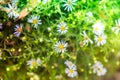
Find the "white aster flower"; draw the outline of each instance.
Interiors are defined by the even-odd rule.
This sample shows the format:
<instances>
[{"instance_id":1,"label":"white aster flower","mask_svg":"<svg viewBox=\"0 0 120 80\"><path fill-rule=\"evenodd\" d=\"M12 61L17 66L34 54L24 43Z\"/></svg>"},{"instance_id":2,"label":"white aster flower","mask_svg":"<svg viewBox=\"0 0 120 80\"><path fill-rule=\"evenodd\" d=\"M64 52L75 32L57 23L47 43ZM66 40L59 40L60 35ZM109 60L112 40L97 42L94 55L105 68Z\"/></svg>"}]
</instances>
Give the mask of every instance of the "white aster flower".
<instances>
[{"instance_id":1,"label":"white aster flower","mask_svg":"<svg viewBox=\"0 0 120 80\"><path fill-rule=\"evenodd\" d=\"M40 80L39 76L36 74L32 72L28 73L29 77L30 75L30 80Z\"/></svg>"},{"instance_id":2,"label":"white aster flower","mask_svg":"<svg viewBox=\"0 0 120 80\"><path fill-rule=\"evenodd\" d=\"M64 22L62 22L58 24L57 27L57 31L62 34L65 34L66 33L68 28L66 23Z\"/></svg>"},{"instance_id":3,"label":"white aster flower","mask_svg":"<svg viewBox=\"0 0 120 80\"><path fill-rule=\"evenodd\" d=\"M106 36L104 34L100 34L102 35L95 36L95 41L97 44L97 46L104 45L106 42Z\"/></svg>"},{"instance_id":4,"label":"white aster flower","mask_svg":"<svg viewBox=\"0 0 120 80\"><path fill-rule=\"evenodd\" d=\"M93 27L93 33L97 35L103 34L104 30L104 25L105 24L101 23L101 21L96 22L92 27Z\"/></svg>"},{"instance_id":5,"label":"white aster flower","mask_svg":"<svg viewBox=\"0 0 120 80\"><path fill-rule=\"evenodd\" d=\"M86 13L86 18L85 16L86 22L92 23L96 20L95 19L92 12L90 12L90 11Z\"/></svg>"},{"instance_id":6,"label":"white aster flower","mask_svg":"<svg viewBox=\"0 0 120 80\"><path fill-rule=\"evenodd\" d=\"M97 61L92 67L93 71L94 74L95 72L98 76L102 76L105 75L107 71L105 67L104 69L103 66L101 62Z\"/></svg>"},{"instance_id":7,"label":"white aster flower","mask_svg":"<svg viewBox=\"0 0 120 80\"><path fill-rule=\"evenodd\" d=\"M95 63L92 67L93 71L93 73L97 73L98 70L103 67L102 63L98 61L96 62Z\"/></svg>"},{"instance_id":8,"label":"white aster flower","mask_svg":"<svg viewBox=\"0 0 120 80\"><path fill-rule=\"evenodd\" d=\"M115 21L116 25L117 26L112 28L112 30L116 33L114 34L118 34L118 33L120 30L120 19L119 19Z\"/></svg>"},{"instance_id":9,"label":"white aster flower","mask_svg":"<svg viewBox=\"0 0 120 80\"><path fill-rule=\"evenodd\" d=\"M64 4L63 7L66 7L63 9L68 11L68 12L73 10L74 6L75 4L76 6L76 1L78 0L63 0Z\"/></svg>"},{"instance_id":10,"label":"white aster flower","mask_svg":"<svg viewBox=\"0 0 120 80\"><path fill-rule=\"evenodd\" d=\"M55 44L55 50L59 53L64 53L66 50L66 48L68 44L67 43L63 41L59 41L59 42Z\"/></svg>"},{"instance_id":11,"label":"white aster flower","mask_svg":"<svg viewBox=\"0 0 120 80\"><path fill-rule=\"evenodd\" d=\"M93 42L87 35L85 31L83 31L83 34L81 34L84 38L84 42L83 40L84 44L84 45L88 45L89 41L92 45L93 43Z\"/></svg>"},{"instance_id":12,"label":"white aster flower","mask_svg":"<svg viewBox=\"0 0 120 80\"><path fill-rule=\"evenodd\" d=\"M68 67L70 68L75 67L75 63L74 65L71 61L66 60L64 64Z\"/></svg>"},{"instance_id":13,"label":"white aster flower","mask_svg":"<svg viewBox=\"0 0 120 80\"><path fill-rule=\"evenodd\" d=\"M8 8L7 9L8 13L8 17L11 18L16 18L20 15L16 12L17 7L14 3L12 4L8 4Z\"/></svg>"},{"instance_id":14,"label":"white aster flower","mask_svg":"<svg viewBox=\"0 0 120 80\"><path fill-rule=\"evenodd\" d=\"M107 71L106 68L99 68L99 70L97 70L97 74L98 76L102 76L106 74Z\"/></svg>"},{"instance_id":15,"label":"white aster flower","mask_svg":"<svg viewBox=\"0 0 120 80\"><path fill-rule=\"evenodd\" d=\"M17 26L13 29L15 30L14 35L17 37L19 37L22 31L22 24L18 25L15 25Z\"/></svg>"},{"instance_id":16,"label":"white aster flower","mask_svg":"<svg viewBox=\"0 0 120 80\"><path fill-rule=\"evenodd\" d=\"M31 68L36 68L41 65L41 61L38 57L38 59L32 59L27 61L27 65Z\"/></svg>"},{"instance_id":17,"label":"white aster flower","mask_svg":"<svg viewBox=\"0 0 120 80\"><path fill-rule=\"evenodd\" d=\"M34 28L37 28L38 26L38 25L42 24L42 23L39 16L31 16L28 20L28 22L33 24Z\"/></svg>"},{"instance_id":18,"label":"white aster flower","mask_svg":"<svg viewBox=\"0 0 120 80\"><path fill-rule=\"evenodd\" d=\"M76 76L77 75L76 66L75 66L71 68L67 68L66 67L65 72L68 76L72 78Z\"/></svg>"}]
</instances>

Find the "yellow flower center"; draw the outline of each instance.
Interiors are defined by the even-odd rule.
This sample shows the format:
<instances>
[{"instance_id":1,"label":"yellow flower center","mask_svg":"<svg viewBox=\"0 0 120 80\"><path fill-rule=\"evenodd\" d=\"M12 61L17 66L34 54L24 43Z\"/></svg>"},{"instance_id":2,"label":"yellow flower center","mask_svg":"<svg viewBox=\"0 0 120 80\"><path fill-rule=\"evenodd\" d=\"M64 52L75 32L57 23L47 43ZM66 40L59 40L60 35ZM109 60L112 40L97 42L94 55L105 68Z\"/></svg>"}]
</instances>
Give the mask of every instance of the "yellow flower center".
<instances>
[{"instance_id":1,"label":"yellow flower center","mask_svg":"<svg viewBox=\"0 0 120 80\"><path fill-rule=\"evenodd\" d=\"M14 8L11 8L9 12L13 12L14 10Z\"/></svg>"},{"instance_id":2,"label":"yellow flower center","mask_svg":"<svg viewBox=\"0 0 120 80\"><path fill-rule=\"evenodd\" d=\"M72 74L74 71L73 69L70 69L69 72L70 73Z\"/></svg>"},{"instance_id":3,"label":"yellow flower center","mask_svg":"<svg viewBox=\"0 0 120 80\"><path fill-rule=\"evenodd\" d=\"M61 26L60 28L63 32L65 30L65 26Z\"/></svg>"},{"instance_id":4,"label":"yellow flower center","mask_svg":"<svg viewBox=\"0 0 120 80\"><path fill-rule=\"evenodd\" d=\"M35 18L33 21L33 24L37 24L38 22L37 18L36 20Z\"/></svg>"},{"instance_id":5,"label":"yellow flower center","mask_svg":"<svg viewBox=\"0 0 120 80\"><path fill-rule=\"evenodd\" d=\"M67 4L71 4L71 0L69 0Z\"/></svg>"},{"instance_id":6,"label":"yellow flower center","mask_svg":"<svg viewBox=\"0 0 120 80\"><path fill-rule=\"evenodd\" d=\"M88 37L86 36L85 35L84 40L88 40Z\"/></svg>"},{"instance_id":7,"label":"yellow flower center","mask_svg":"<svg viewBox=\"0 0 120 80\"><path fill-rule=\"evenodd\" d=\"M117 28L120 29L120 25L118 25Z\"/></svg>"},{"instance_id":8,"label":"yellow flower center","mask_svg":"<svg viewBox=\"0 0 120 80\"><path fill-rule=\"evenodd\" d=\"M84 46L83 42L80 42L80 47L83 47Z\"/></svg>"},{"instance_id":9,"label":"yellow flower center","mask_svg":"<svg viewBox=\"0 0 120 80\"><path fill-rule=\"evenodd\" d=\"M21 32L22 30L22 28L18 27L16 30L16 32Z\"/></svg>"},{"instance_id":10,"label":"yellow flower center","mask_svg":"<svg viewBox=\"0 0 120 80\"><path fill-rule=\"evenodd\" d=\"M98 41L100 42L104 39L101 37L102 36L98 37Z\"/></svg>"},{"instance_id":11,"label":"yellow flower center","mask_svg":"<svg viewBox=\"0 0 120 80\"><path fill-rule=\"evenodd\" d=\"M99 72L102 73L103 72L102 69L99 69Z\"/></svg>"},{"instance_id":12,"label":"yellow flower center","mask_svg":"<svg viewBox=\"0 0 120 80\"><path fill-rule=\"evenodd\" d=\"M36 66L37 65L36 61L33 61L32 64L32 66Z\"/></svg>"},{"instance_id":13,"label":"yellow flower center","mask_svg":"<svg viewBox=\"0 0 120 80\"><path fill-rule=\"evenodd\" d=\"M100 29L97 27L95 27L95 30L98 31Z\"/></svg>"},{"instance_id":14,"label":"yellow flower center","mask_svg":"<svg viewBox=\"0 0 120 80\"><path fill-rule=\"evenodd\" d=\"M65 46L61 44L57 47L62 50L64 47Z\"/></svg>"}]
</instances>

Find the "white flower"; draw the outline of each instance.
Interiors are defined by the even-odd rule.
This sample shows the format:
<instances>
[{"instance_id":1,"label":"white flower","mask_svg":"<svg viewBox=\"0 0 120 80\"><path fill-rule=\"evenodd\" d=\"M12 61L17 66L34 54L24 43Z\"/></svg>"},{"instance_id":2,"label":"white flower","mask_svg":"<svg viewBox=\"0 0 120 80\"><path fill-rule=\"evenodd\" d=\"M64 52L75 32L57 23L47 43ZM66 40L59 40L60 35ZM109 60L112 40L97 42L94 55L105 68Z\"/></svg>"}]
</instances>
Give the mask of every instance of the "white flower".
<instances>
[{"instance_id":1,"label":"white flower","mask_svg":"<svg viewBox=\"0 0 120 80\"><path fill-rule=\"evenodd\" d=\"M36 74L32 72L28 73L29 77L30 75L30 80L40 80L39 76Z\"/></svg>"},{"instance_id":2,"label":"white flower","mask_svg":"<svg viewBox=\"0 0 120 80\"><path fill-rule=\"evenodd\" d=\"M62 22L57 25L57 30L59 33L64 34L66 33L68 28L67 27L66 23L64 22Z\"/></svg>"},{"instance_id":3,"label":"white flower","mask_svg":"<svg viewBox=\"0 0 120 80\"><path fill-rule=\"evenodd\" d=\"M68 11L68 12L73 10L74 7L72 6L76 5L76 1L78 0L63 0L64 3L66 3L62 6L66 8L63 9Z\"/></svg>"},{"instance_id":4,"label":"white flower","mask_svg":"<svg viewBox=\"0 0 120 80\"><path fill-rule=\"evenodd\" d=\"M8 9L7 7L8 13L8 17L11 18L17 18L19 15L16 11L17 8L15 4L14 3L12 4L8 4Z\"/></svg>"},{"instance_id":5,"label":"white flower","mask_svg":"<svg viewBox=\"0 0 120 80\"><path fill-rule=\"evenodd\" d=\"M102 76L105 75L107 71L105 67L104 69L103 66L101 62L97 61L92 67L93 71L94 74L95 72L98 76Z\"/></svg>"},{"instance_id":6,"label":"white flower","mask_svg":"<svg viewBox=\"0 0 120 80\"><path fill-rule=\"evenodd\" d=\"M18 25L15 25L17 26L13 29L15 30L14 35L17 37L19 37L22 31L22 24Z\"/></svg>"},{"instance_id":7,"label":"white flower","mask_svg":"<svg viewBox=\"0 0 120 80\"><path fill-rule=\"evenodd\" d=\"M112 30L115 31L115 35L116 33L117 35L120 30L120 19L119 19L115 21L116 25L116 27L113 27Z\"/></svg>"},{"instance_id":8,"label":"white flower","mask_svg":"<svg viewBox=\"0 0 120 80\"><path fill-rule=\"evenodd\" d=\"M38 59L32 59L27 61L27 65L31 68L36 68L41 65L41 61L38 57Z\"/></svg>"},{"instance_id":9,"label":"white flower","mask_svg":"<svg viewBox=\"0 0 120 80\"><path fill-rule=\"evenodd\" d=\"M76 76L77 75L76 66L75 66L71 68L67 68L66 67L65 72L68 76L72 78Z\"/></svg>"},{"instance_id":10,"label":"white flower","mask_svg":"<svg viewBox=\"0 0 120 80\"><path fill-rule=\"evenodd\" d=\"M41 20L39 18L41 17L37 16L31 16L28 20L28 22L33 24L34 28L37 28L39 24L42 24Z\"/></svg>"},{"instance_id":11,"label":"white flower","mask_svg":"<svg viewBox=\"0 0 120 80\"><path fill-rule=\"evenodd\" d=\"M95 36L95 41L97 44L97 46L104 45L106 42L106 36L104 34L100 34L102 35Z\"/></svg>"},{"instance_id":12,"label":"white flower","mask_svg":"<svg viewBox=\"0 0 120 80\"><path fill-rule=\"evenodd\" d=\"M90 11L86 13L86 17L85 18L86 22L92 23L96 20L95 19L92 12L91 13Z\"/></svg>"},{"instance_id":13,"label":"white flower","mask_svg":"<svg viewBox=\"0 0 120 80\"><path fill-rule=\"evenodd\" d=\"M93 42L87 35L85 31L83 31L83 34L81 34L84 38L84 42L83 40L84 44L84 45L88 45L89 41L92 45L93 43Z\"/></svg>"},{"instance_id":14,"label":"white flower","mask_svg":"<svg viewBox=\"0 0 120 80\"><path fill-rule=\"evenodd\" d=\"M106 68L99 68L97 72L97 75L100 76L101 76L105 75L107 71Z\"/></svg>"},{"instance_id":15,"label":"white flower","mask_svg":"<svg viewBox=\"0 0 120 80\"><path fill-rule=\"evenodd\" d=\"M55 44L55 50L59 53L64 53L66 50L66 48L68 44L67 43L63 41L59 41L59 42Z\"/></svg>"},{"instance_id":16,"label":"white flower","mask_svg":"<svg viewBox=\"0 0 120 80\"><path fill-rule=\"evenodd\" d=\"M101 23L101 21L96 22L92 27L93 27L93 33L97 35L103 34L104 30L104 25L105 24Z\"/></svg>"},{"instance_id":17,"label":"white flower","mask_svg":"<svg viewBox=\"0 0 120 80\"><path fill-rule=\"evenodd\" d=\"M93 72L93 73L97 73L98 70L103 67L102 63L98 61L92 66Z\"/></svg>"},{"instance_id":18,"label":"white flower","mask_svg":"<svg viewBox=\"0 0 120 80\"><path fill-rule=\"evenodd\" d=\"M66 60L65 63L66 66L70 68L75 67L75 63L74 65L71 61Z\"/></svg>"}]
</instances>

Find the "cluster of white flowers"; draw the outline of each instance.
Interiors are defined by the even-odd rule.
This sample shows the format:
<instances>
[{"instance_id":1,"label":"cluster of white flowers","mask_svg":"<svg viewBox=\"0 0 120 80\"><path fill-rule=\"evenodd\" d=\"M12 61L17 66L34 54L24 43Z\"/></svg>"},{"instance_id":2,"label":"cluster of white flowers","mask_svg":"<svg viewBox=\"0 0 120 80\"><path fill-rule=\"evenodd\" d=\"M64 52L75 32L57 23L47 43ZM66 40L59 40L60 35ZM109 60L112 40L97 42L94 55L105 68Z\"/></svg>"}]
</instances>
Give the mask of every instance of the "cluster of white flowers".
<instances>
[{"instance_id":1,"label":"cluster of white flowers","mask_svg":"<svg viewBox=\"0 0 120 80\"><path fill-rule=\"evenodd\" d=\"M93 71L94 74L95 72L98 76L102 76L105 75L107 71L106 68L104 68L101 62L98 61L96 62L95 63L92 67Z\"/></svg>"},{"instance_id":2,"label":"cluster of white flowers","mask_svg":"<svg viewBox=\"0 0 120 80\"><path fill-rule=\"evenodd\" d=\"M120 19L119 19L115 21L116 25L117 26L112 28L112 30L116 33L114 34L118 34L120 30Z\"/></svg>"},{"instance_id":3,"label":"cluster of white flowers","mask_svg":"<svg viewBox=\"0 0 120 80\"><path fill-rule=\"evenodd\" d=\"M38 59L31 59L27 61L27 64L31 69L36 68L41 65L41 61L38 57Z\"/></svg>"},{"instance_id":4,"label":"cluster of white flowers","mask_svg":"<svg viewBox=\"0 0 120 80\"><path fill-rule=\"evenodd\" d=\"M59 53L64 53L65 52L68 45L68 43L62 40L62 41L57 42L55 45L55 50ZM57 27L57 32L61 34L65 34L67 32L68 28L66 23L64 22L62 22L58 24Z\"/></svg>"},{"instance_id":5,"label":"cluster of white flowers","mask_svg":"<svg viewBox=\"0 0 120 80\"><path fill-rule=\"evenodd\" d=\"M104 25L101 21L97 21L96 23L92 25L94 35L94 39L97 44L97 46L104 45L106 42L106 37L104 33ZM94 44L93 43L93 42L87 35L85 31L82 31L84 32L80 34L84 37L84 41L82 42L80 42L80 46L83 47L84 45L88 45L88 43ZM91 16L93 15L89 13L90 17Z\"/></svg>"},{"instance_id":6,"label":"cluster of white flowers","mask_svg":"<svg viewBox=\"0 0 120 80\"><path fill-rule=\"evenodd\" d=\"M37 28L39 24L43 24L40 22L42 21L38 19L41 17L36 16L32 16L32 17L28 19L28 21L30 24L31 22L35 29L36 28ZM19 25L17 24L14 29L15 30L14 35L17 37L19 37L22 31L22 24Z\"/></svg>"},{"instance_id":7,"label":"cluster of white flowers","mask_svg":"<svg viewBox=\"0 0 120 80\"><path fill-rule=\"evenodd\" d=\"M104 45L106 42L106 37L104 33L104 27L105 27L103 23L100 21L96 22L92 27L93 27L93 32L95 35L95 39L94 37L96 44L97 42L97 46Z\"/></svg>"},{"instance_id":8,"label":"cluster of white flowers","mask_svg":"<svg viewBox=\"0 0 120 80\"><path fill-rule=\"evenodd\" d=\"M77 76L77 70L76 72L77 69L75 64L74 64L70 61L66 60L65 63L65 64L68 68L65 69L65 73L70 77L72 78L76 76Z\"/></svg>"},{"instance_id":9,"label":"cluster of white flowers","mask_svg":"<svg viewBox=\"0 0 120 80\"><path fill-rule=\"evenodd\" d=\"M8 4L7 13L8 11L8 17L11 18L17 18L19 15L17 11L17 7L13 2L12 4Z\"/></svg>"},{"instance_id":10,"label":"cluster of white flowers","mask_svg":"<svg viewBox=\"0 0 120 80\"><path fill-rule=\"evenodd\" d=\"M92 25L94 36L95 34L95 38L94 39L97 44L97 46L104 45L106 42L106 37L104 33L104 27L105 27L103 23L100 21L96 22L96 23ZM68 76L72 78L76 76L77 76L78 72L77 74L77 68L75 64L74 64L70 61L66 60L65 63L65 64L67 67L65 70L65 72ZM101 76L105 75L107 71L106 68L104 68L102 64L100 63L102 62L97 62L92 66L93 72L94 73L95 73L99 76ZM66 49L68 45L68 43L62 40L60 41L58 41L55 45L55 49L57 52L58 53L65 53ZM17 8L15 4L8 4L8 17L11 18L17 18L19 15L16 10ZM74 6L75 5L76 5L77 0L63 0L64 5L63 3L64 10L67 10L69 12L73 10ZM39 25L43 24L42 23L39 16L36 16L34 15L29 18L28 19L28 23L31 23L34 27L35 28L37 29ZM57 25L57 32L61 34L62 35L66 34L68 30L68 27L66 23L64 22L62 22ZM27 64L31 69L36 68L41 65L41 61L38 57L38 59L31 59L27 61ZM80 42L81 47L82 46L90 44L89 43L93 44L93 42L88 36L84 30L81 34L82 35L84 40L82 41L84 42ZM18 25L15 25L17 26L13 29L15 30L14 35L17 37L19 37L22 31L22 24ZM116 34L120 31L120 19L116 21L116 27L112 30L114 30ZM88 21L92 22L91 19L93 16L92 12L88 12L86 15L88 16ZM46 4L48 0L42 0L43 3ZM1 57L2 53L0 51L0 59L2 59ZM32 72L30 75L34 75ZM49 31L52 29L48 28Z\"/></svg>"}]
</instances>

